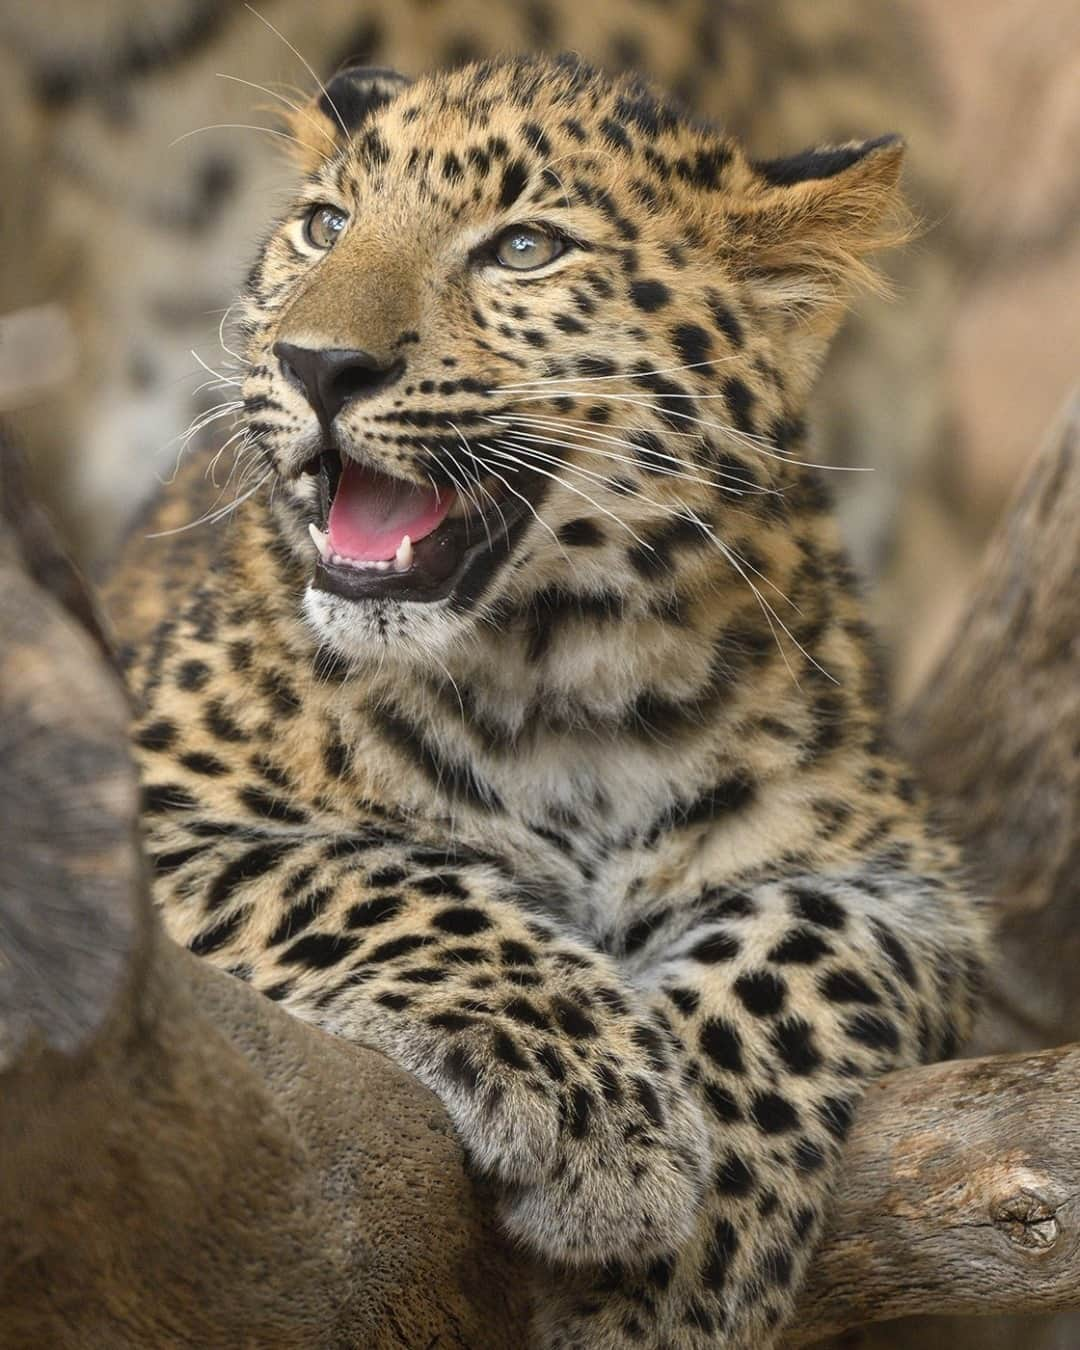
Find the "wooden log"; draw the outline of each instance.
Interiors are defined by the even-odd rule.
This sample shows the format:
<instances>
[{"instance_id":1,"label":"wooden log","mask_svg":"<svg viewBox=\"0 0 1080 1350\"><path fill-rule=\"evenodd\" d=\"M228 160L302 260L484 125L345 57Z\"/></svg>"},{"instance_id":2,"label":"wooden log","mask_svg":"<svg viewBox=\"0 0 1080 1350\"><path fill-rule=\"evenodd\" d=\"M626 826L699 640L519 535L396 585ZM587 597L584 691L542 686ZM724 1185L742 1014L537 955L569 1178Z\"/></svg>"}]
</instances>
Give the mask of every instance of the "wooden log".
<instances>
[{"instance_id":1,"label":"wooden log","mask_svg":"<svg viewBox=\"0 0 1080 1350\"><path fill-rule=\"evenodd\" d=\"M800 1303L799 1318L787 1344L800 1347L833 1333L912 1314L1029 1314L1080 1307L1080 1045L1035 1054L958 1061L893 1074L872 1086L856 1117L832 1219Z\"/></svg>"},{"instance_id":2,"label":"wooden log","mask_svg":"<svg viewBox=\"0 0 1080 1350\"><path fill-rule=\"evenodd\" d=\"M138 790L128 742L126 698L93 637L26 572L59 580L63 570L47 566L45 537L25 512L16 511L19 533L0 542L0 1346L74 1350L137 1347L422 1347L499 1350L525 1321L526 1282L496 1235L442 1107L416 1080L381 1056L333 1038L288 1016L249 987L193 958L164 937L151 912L137 830Z\"/></svg>"}]
</instances>

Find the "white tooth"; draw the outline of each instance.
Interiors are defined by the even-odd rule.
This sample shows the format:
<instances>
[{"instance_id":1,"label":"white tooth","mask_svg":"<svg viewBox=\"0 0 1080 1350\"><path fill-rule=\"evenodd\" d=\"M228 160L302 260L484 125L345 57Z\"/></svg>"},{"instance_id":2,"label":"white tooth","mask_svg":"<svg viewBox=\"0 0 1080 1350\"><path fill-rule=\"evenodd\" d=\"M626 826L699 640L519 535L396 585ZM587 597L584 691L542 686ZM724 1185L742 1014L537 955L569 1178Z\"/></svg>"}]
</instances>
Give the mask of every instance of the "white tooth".
<instances>
[{"instance_id":1,"label":"white tooth","mask_svg":"<svg viewBox=\"0 0 1080 1350\"><path fill-rule=\"evenodd\" d=\"M317 528L314 524L309 524L309 533L323 561L327 561L330 557L330 552L328 542L328 536Z\"/></svg>"},{"instance_id":2,"label":"white tooth","mask_svg":"<svg viewBox=\"0 0 1080 1350\"><path fill-rule=\"evenodd\" d=\"M395 556L395 571L404 572L411 567L413 559L413 552L411 540L408 535L404 535L401 541Z\"/></svg>"},{"instance_id":3,"label":"white tooth","mask_svg":"<svg viewBox=\"0 0 1080 1350\"><path fill-rule=\"evenodd\" d=\"M380 560L375 565L376 569L382 573L390 569L390 562L387 560Z\"/></svg>"}]
</instances>

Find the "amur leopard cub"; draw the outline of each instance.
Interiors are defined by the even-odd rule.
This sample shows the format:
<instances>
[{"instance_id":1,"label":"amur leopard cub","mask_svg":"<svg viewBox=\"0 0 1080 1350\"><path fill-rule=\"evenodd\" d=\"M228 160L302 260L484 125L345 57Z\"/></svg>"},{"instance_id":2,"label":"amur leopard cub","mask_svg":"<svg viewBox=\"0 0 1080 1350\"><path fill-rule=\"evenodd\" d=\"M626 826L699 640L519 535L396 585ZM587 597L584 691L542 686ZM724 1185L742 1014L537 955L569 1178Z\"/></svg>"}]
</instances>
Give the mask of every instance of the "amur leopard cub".
<instances>
[{"instance_id":1,"label":"amur leopard cub","mask_svg":"<svg viewBox=\"0 0 1080 1350\"><path fill-rule=\"evenodd\" d=\"M160 624L131 659L156 895L174 937L324 1028L384 1050L442 1098L476 1172L494 1182L506 1231L538 1256L537 1344L546 1347L767 1347L793 1313L859 1095L873 1076L951 1051L969 1024L983 941L978 909L956 884L954 858L884 740L868 631L802 429L809 388L852 284L869 276L864 256L889 238L902 150L893 137L762 163L642 87L564 59L492 62L411 83L388 70L346 70L294 121L306 182L264 244L239 306L246 373L238 506L214 528L212 559L179 553L160 588ZM144 546L120 587L152 589Z\"/></svg>"}]
</instances>

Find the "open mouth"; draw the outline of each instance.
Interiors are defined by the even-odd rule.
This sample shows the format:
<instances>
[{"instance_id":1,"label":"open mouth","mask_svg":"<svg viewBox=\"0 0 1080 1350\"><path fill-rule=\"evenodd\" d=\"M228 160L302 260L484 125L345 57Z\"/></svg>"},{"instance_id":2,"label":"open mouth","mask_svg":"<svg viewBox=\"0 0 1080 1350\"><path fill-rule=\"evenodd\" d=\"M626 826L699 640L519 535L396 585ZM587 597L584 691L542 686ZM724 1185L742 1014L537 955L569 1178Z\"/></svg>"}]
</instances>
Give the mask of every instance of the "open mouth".
<instances>
[{"instance_id":1,"label":"open mouth","mask_svg":"<svg viewBox=\"0 0 1080 1350\"><path fill-rule=\"evenodd\" d=\"M308 527L317 552L313 587L351 600L388 599L425 603L443 599L466 587L474 592L508 554L527 516L529 501L525 490L519 498L496 480L484 486L486 508L481 514L452 487L416 484L343 457L336 448L325 449L304 468L319 475L322 529L313 524Z\"/></svg>"}]
</instances>

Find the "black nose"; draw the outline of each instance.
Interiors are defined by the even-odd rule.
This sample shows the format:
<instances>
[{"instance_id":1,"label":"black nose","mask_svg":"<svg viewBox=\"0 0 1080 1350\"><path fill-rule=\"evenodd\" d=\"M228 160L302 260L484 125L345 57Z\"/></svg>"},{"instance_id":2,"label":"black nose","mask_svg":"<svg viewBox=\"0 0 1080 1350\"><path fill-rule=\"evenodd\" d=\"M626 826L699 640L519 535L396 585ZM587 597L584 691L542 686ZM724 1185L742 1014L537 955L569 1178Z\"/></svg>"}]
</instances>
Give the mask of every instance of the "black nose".
<instances>
[{"instance_id":1,"label":"black nose","mask_svg":"<svg viewBox=\"0 0 1080 1350\"><path fill-rule=\"evenodd\" d=\"M404 368L404 361L400 359L388 365L370 353L361 350L341 349L310 349L279 341L273 348L286 378L303 393L322 423L328 427L344 406L351 402L371 396L398 379Z\"/></svg>"}]
</instances>

